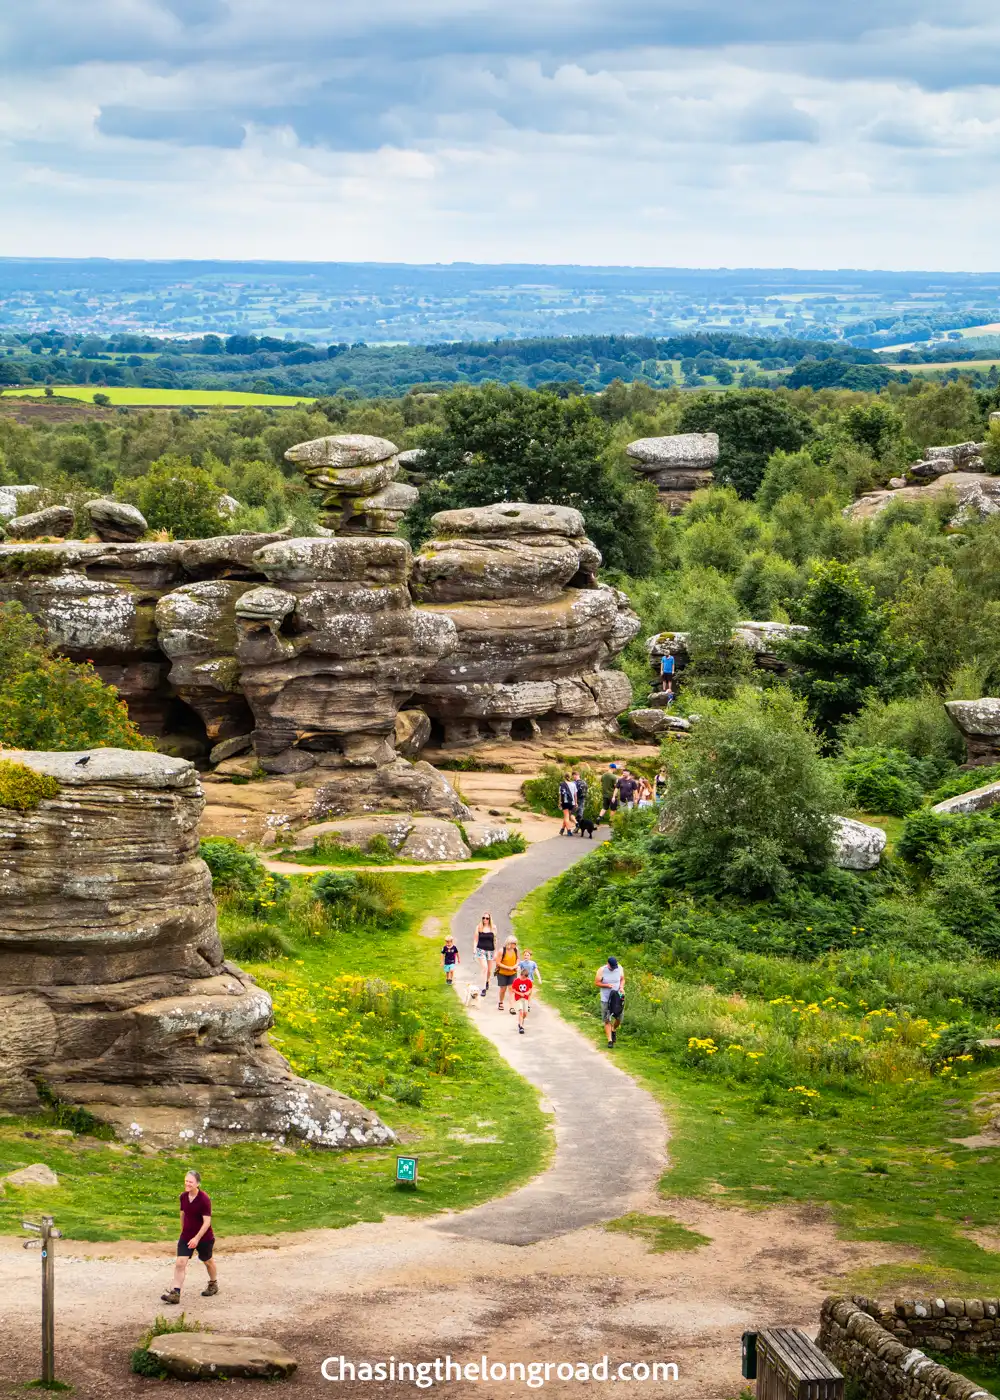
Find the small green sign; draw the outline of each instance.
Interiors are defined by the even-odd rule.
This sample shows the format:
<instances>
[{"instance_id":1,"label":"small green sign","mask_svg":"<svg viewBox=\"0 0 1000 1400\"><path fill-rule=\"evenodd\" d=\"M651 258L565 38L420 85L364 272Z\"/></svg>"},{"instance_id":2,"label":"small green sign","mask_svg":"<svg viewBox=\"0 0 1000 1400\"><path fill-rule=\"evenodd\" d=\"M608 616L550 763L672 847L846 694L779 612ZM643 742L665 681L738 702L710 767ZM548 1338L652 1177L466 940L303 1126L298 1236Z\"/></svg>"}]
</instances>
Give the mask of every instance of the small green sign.
<instances>
[{"instance_id":1,"label":"small green sign","mask_svg":"<svg viewBox=\"0 0 1000 1400\"><path fill-rule=\"evenodd\" d=\"M401 1183L416 1184L418 1172L418 1161L417 1157L398 1156L396 1160L396 1180Z\"/></svg>"}]
</instances>

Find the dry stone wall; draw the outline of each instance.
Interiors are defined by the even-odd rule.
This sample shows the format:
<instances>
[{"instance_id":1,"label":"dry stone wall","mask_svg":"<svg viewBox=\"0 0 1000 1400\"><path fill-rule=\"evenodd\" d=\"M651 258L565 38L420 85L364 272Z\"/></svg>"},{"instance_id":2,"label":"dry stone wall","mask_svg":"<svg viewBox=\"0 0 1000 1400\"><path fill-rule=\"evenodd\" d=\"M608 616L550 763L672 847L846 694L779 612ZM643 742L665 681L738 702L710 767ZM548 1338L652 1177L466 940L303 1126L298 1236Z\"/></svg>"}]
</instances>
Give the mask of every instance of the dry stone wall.
<instances>
[{"instance_id":1,"label":"dry stone wall","mask_svg":"<svg viewBox=\"0 0 1000 1400\"><path fill-rule=\"evenodd\" d=\"M318 1146L338 1148L386 1143L394 1136L371 1111L329 1088L298 1079L266 1038L273 1014L269 995L223 955L208 869L198 854L197 826L205 801L192 764L159 754L99 748L85 753L7 753L3 756L57 779L60 792L26 813L0 807L0 1106L18 1113L38 1108L40 1085L112 1124L123 1138L159 1146L301 1139Z\"/></svg>"},{"instance_id":2,"label":"dry stone wall","mask_svg":"<svg viewBox=\"0 0 1000 1400\"><path fill-rule=\"evenodd\" d=\"M869 1400L996 1400L992 1393L955 1372L929 1359L922 1350L923 1346L934 1352L996 1356L1000 1350L1000 1302L996 1299L934 1299L898 1301L888 1307L864 1298L828 1298L823 1303L818 1346L858 1386Z\"/></svg>"}]
</instances>

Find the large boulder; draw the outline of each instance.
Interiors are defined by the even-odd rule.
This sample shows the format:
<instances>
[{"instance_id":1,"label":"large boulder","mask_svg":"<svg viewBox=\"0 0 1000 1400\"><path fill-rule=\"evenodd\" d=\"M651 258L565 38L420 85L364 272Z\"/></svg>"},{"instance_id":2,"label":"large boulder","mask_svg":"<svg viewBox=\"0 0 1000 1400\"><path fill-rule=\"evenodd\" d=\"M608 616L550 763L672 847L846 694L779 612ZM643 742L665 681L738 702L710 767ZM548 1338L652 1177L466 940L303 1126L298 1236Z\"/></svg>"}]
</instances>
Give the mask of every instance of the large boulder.
<instances>
[{"instance_id":1,"label":"large boulder","mask_svg":"<svg viewBox=\"0 0 1000 1400\"><path fill-rule=\"evenodd\" d=\"M184 1380L212 1380L238 1378L282 1379L291 1376L297 1369L297 1361L281 1344L266 1338L232 1335L214 1332L182 1332L163 1334L153 1337L146 1350L159 1361L167 1375Z\"/></svg>"},{"instance_id":2,"label":"large boulder","mask_svg":"<svg viewBox=\"0 0 1000 1400\"><path fill-rule=\"evenodd\" d=\"M834 862L841 868L858 871L866 871L878 867L887 839L885 830L842 816L835 816L834 821L833 841L834 845Z\"/></svg>"},{"instance_id":3,"label":"large boulder","mask_svg":"<svg viewBox=\"0 0 1000 1400\"><path fill-rule=\"evenodd\" d=\"M449 537L482 536L518 537L526 535L551 535L573 539L583 538L586 532L582 514L574 508L556 505L512 502L500 502L491 505L447 510L435 514L431 519L436 534Z\"/></svg>"},{"instance_id":4,"label":"large boulder","mask_svg":"<svg viewBox=\"0 0 1000 1400\"><path fill-rule=\"evenodd\" d=\"M456 825L452 822L430 818L417 818L400 851L401 858L423 863L468 861L471 854Z\"/></svg>"},{"instance_id":5,"label":"large boulder","mask_svg":"<svg viewBox=\"0 0 1000 1400\"><path fill-rule=\"evenodd\" d=\"M147 521L138 508L133 505L103 498L87 501L85 508L90 518L94 531L103 542L132 542L141 538L148 529Z\"/></svg>"},{"instance_id":6,"label":"large boulder","mask_svg":"<svg viewBox=\"0 0 1000 1400\"><path fill-rule=\"evenodd\" d=\"M32 513L16 516L7 520L5 528L8 536L15 539L38 539L44 537L65 537L73 527L75 517L72 509L66 506L54 505Z\"/></svg>"},{"instance_id":7,"label":"large boulder","mask_svg":"<svg viewBox=\"0 0 1000 1400\"><path fill-rule=\"evenodd\" d=\"M931 810L940 815L964 815L986 810L1000 803L1000 782L993 782L942 801L934 805Z\"/></svg>"},{"instance_id":8,"label":"large boulder","mask_svg":"<svg viewBox=\"0 0 1000 1400\"><path fill-rule=\"evenodd\" d=\"M903 489L881 490L867 493L844 508L843 515L853 519L863 520L872 518L895 501L932 502L944 495L955 500L957 507L956 522L960 524L965 507L971 513L978 515L989 514L1000 501L1000 477L973 471L955 469L939 475L923 484L907 486Z\"/></svg>"},{"instance_id":9,"label":"large boulder","mask_svg":"<svg viewBox=\"0 0 1000 1400\"><path fill-rule=\"evenodd\" d=\"M270 996L222 955L209 872L198 853L198 824L205 801L193 764L154 753L98 748L82 753L11 752L3 756L55 779L58 791L29 812L0 809L0 1100L0 1107L20 1113L38 1108L40 1082L65 1102L82 1105L128 1140L172 1147L297 1139L330 1148L384 1144L394 1136L371 1111L329 1088L298 1079L266 1039L272 1019Z\"/></svg>"},{"instance_id":10,"label":"large boulder","mask_svg":"<svg viewBox=\"0 0 1000 1400\"><path fill-rule=\"evenodd\" d=\"M670 714L662 708L652 707L631 710L626 717L630 728L644 737L653 738L671 732L685 733L691 730L691 724L688 719Z\"/></svg>"}]
</instances>

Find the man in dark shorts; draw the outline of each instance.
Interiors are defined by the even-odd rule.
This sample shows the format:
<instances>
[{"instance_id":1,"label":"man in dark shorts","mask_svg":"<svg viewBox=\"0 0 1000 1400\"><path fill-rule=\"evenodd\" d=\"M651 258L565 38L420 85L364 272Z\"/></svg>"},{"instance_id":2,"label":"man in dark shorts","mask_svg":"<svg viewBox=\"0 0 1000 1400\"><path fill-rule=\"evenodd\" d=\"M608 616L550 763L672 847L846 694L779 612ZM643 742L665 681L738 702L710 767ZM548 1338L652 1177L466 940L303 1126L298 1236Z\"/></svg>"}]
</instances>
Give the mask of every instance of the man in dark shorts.
<instances>
[{"instance_id":1,"label":"man in dark shorts","mask_svg":"<svg viewBox=\"0 0 1000 1400\"><path fill-rule=\"evenodd\" d=\"M185 1175L184 1190L180 1196L181 1231L177 1246L177 1255L174 1268L173 1286L160 1297L168 1304L179 1304L188 1262L195 1252L207 1268L209 1282L201 1296L210 1297L218 1294L217 1268L213 1258L214 1243L215 1239L211 1221L211 1200L201 1188L201 1177L192 1169Z\"/></svg>"},{"instance_id":2,"label":"man in dark shorts","mask_svg":"<svg viewBox=\"0 0 1000 1400\"><path fill-rule=\"evenodd\" d=\"M619 781L618 788L621 804L627 808L635 807L636 796L638 789L638 782L626 768Z\"/></svg>"}]
</instances>

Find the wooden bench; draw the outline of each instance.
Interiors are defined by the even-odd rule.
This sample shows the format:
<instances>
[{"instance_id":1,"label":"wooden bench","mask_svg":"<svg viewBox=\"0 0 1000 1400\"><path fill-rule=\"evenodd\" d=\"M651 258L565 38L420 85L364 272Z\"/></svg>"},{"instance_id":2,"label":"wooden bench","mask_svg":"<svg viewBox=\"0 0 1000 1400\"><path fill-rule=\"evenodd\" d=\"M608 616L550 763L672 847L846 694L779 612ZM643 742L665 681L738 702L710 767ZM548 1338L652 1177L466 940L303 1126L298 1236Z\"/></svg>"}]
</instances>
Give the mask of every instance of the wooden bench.
<instances>
[{"instance_id":1,"label":"wooden bench","mask_svg":"<svg viewBox=\"0 0 1000 1400\"><path fill-rule=\"evenodd\" d=\"M796 1328L775 1328L758 1333L757 1341L757 1400L844 1400L844 1377L802 1329Z\"/></svg>"}]
</instances>

